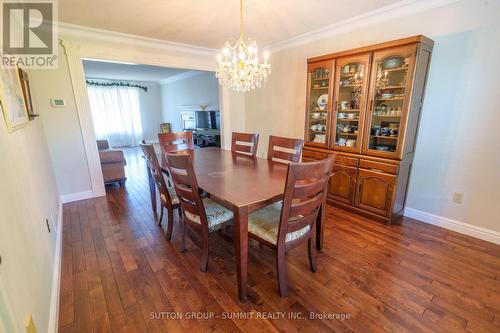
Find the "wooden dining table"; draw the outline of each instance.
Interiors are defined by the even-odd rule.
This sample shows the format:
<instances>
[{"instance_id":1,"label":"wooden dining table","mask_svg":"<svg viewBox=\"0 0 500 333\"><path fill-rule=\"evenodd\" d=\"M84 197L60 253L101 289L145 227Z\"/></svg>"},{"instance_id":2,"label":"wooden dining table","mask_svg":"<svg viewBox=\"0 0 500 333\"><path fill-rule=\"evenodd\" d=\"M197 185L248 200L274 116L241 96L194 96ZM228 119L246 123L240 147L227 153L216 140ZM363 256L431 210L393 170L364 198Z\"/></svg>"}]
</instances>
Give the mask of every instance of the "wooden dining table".
<instances>
[{"instance_id":1,"label":"wooden dining table","mask_svg":"<svg viewBox=\"0 0 500 333\"><path fill-rule=\"evenodd\" d=\"M249 214L268 205L283 199L288 166L289 165L257 157L250 157L234 154L229 151L211 147L186 151L179 151L179 153L189 153L192 159L199 187L212 199L233 212L234 234L234 240L237 274L238 296L241 301L245 301L247 297L248 238L248 218ZM323 240L324 216L324 209L321 210L316 223L316 246L318 250L322 249ZM156 192L155 183L151 176L148 172L152 206L154 212L156 212ZM163 156L159 154L159 160L163 172L168 173L166 162Z\"/></svg>"}]
</instances>

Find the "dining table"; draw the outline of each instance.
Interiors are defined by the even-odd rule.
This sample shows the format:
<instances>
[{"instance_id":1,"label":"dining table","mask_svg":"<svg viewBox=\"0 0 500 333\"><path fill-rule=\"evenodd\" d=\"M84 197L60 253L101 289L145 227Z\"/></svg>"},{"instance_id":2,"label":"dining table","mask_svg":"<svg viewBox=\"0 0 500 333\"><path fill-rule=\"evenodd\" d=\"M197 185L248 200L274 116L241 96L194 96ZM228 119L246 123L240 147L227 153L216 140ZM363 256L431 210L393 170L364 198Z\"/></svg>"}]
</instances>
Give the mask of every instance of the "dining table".
<instances>
[{"instance_id":1,"label":"dining table","mask_svg":"<svg viewBox=\"0 0 500 333\"><path fill-rule=\"evenodd\" d=\"M245 301L247 297L248 253L248 222L249 214L268 205L283 199L288 167L287 164L258 157L252 157L213 147L208 147L186 151L179 151L178 153L189 153L191 157L200 190L204 191L211 199L233 212L235 258L236 262L238 294L240 301ZM316 249L321 250L323 245L324 209L320 209L316 223ZM148 172L151 200L153 211L156 212L156 192L155 183L152 175ZM168 174L168 169L165 158L159 152L158 157L162 171Z\"/></svg>"}]
</instances>

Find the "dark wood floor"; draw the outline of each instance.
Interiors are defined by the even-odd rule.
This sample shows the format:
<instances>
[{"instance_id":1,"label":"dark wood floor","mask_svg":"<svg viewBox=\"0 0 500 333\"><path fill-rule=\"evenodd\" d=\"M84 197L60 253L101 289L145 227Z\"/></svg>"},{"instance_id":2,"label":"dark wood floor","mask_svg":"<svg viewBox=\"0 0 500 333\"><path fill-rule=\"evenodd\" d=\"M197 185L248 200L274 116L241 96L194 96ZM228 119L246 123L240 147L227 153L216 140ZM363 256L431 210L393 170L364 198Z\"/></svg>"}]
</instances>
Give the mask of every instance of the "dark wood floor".
<instances>
[{"instance_id":1,"label":"dark wood floor","mask_svg":"<svg viewBox=\"0 0 500 333\"><path fill-rule=\"evenodd\" d=\"M273 251L251 242L249 262L249 301L240 304L237 297L236 277L231 232L211 234L208 273L199 272L199 248L189 240L187 253L179 253L178 231L174 228L173 243L167 242L151 211L144 162L139 156L137 149L127 149L127 180L125 187L109 187L106 197L66 204L64 208L62 275L59 320L60 332L167 332L244 331L248 332L285 331L427 332L500 332L500 246L406 218L402 225L390 227L332 208L328 207L324 251L318 254L318 272L314 274L309 271L306 247L293 250L287 254L289 294L288 299L279 299ZM310 314L336 317L310 320ZM211 319L190 318L199 315L215 316Z\"/></svg>"}]
</instances>

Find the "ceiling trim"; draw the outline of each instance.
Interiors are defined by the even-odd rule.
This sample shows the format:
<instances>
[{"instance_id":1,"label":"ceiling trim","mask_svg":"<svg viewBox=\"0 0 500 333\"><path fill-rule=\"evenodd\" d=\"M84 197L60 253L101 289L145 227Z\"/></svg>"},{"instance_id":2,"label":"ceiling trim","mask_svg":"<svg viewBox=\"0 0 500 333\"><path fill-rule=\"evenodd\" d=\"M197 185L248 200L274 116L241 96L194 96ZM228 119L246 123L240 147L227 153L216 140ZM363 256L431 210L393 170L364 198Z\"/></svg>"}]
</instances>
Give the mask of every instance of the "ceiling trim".
<instances>
[{"instance_id":1,"label":"ceiling trim","mask_svg":"<svg viewBox=\"0 0 500 333\"><path fill-rule=\"evenodd\" d=\"M199 75L208 73L210 72L198 71L194 70L191 70L181 73L175 75L158 81L159 84L162 85L167 84L181 80L198 76Z\"/></svg>"},{"instance_id":2,"label":"ceiling trim","mask_svg":"<svg viewBox=\"0 0 500 333\"><path fill-rule=\"evenodd\" d=\"M424 11L443 6L459 1L460 0L404 0L390 5L341 21L335 23L322 28L298 35L293 37L267 46L268 51L276 53L280 51L319 40L367 26L393 19L411 15Z\"/></svg>"},{"instance_id":3,"label":"ceiling trim","mask_svg":"<svg viewBox=\"0 0 500 333\"><path fill-rule=\"evenodd\" d=\"M59 30L59 34L65 37L70 37L88 39L94 41L99 41L137 46L157 48L173 51L185 52L200 55L214 56L217 54L217 50L210 48L164 40L112 31L71 24L63 22L58 22Z\"/></svg>"}]
</instances>

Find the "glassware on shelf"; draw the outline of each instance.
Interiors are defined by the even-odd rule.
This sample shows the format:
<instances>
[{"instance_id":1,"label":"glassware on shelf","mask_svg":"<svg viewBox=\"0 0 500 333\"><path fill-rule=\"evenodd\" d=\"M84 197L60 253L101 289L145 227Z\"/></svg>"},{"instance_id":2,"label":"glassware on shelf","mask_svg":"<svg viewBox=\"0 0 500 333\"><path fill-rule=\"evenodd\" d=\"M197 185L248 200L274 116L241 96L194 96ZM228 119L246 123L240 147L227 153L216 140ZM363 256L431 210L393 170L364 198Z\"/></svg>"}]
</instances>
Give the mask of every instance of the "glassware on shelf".
<instances>
[{"instance_id":1,"label":"glassware on shelf","mask_svg":"<svg viewBox=\"0 0 500 333\"><path fill-rule=\"evenodd\" d=\"M328 118L328 110L329 98L328 91L330 76L330 70L327 68L317 68L310 73L310 83L309 100L310 102L308 110L308 123L306 139L308 142L312 142L322 144L326 144L326 135L328 124L327 120Z\"/></svg>"},{"instance_id":2,"label":"glassware on shelf","mask_svg":"<svg viewBox=\"0 0 500 333\"><path fill-rule=\"evenodd\" d=\"M405 94L405 88L409 65L411 57L394 56L382 60L376 63L376 84L371 117L369 149L372 149L392 152L396 151L398 140L399 127L402 111Z\"/></svg>"},{"instance_id":3,"label":"glassware on shelf","mask_svg":"<svg viewBox=\"0 0 500 333\"><path fill-rule=\"evenodd\" d=\"M337 125L335 131L334 145L338 147L348 147L352 150L360 146L358 139L358 128L360 120L362 116L361 111L363 98L366 75L365 71L366 67L365 63L353 61L338 68L338 74L336 94L337 104L335 109L336 113L335 117ZM368 56L365 62L368 63Z\"/></svg>"}]
</instances>

